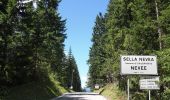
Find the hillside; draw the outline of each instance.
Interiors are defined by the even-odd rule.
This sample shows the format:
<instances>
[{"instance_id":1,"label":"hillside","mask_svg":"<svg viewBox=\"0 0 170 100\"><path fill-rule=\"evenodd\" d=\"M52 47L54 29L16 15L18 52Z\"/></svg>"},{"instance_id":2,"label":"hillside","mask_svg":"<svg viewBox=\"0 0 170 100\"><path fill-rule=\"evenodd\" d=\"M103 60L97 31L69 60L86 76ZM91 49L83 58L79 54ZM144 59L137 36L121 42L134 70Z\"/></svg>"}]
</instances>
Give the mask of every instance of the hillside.
<instances>
[{"instance_id":1,"label":"hillside","mask_svg":"<svg viewBox=\"0 0 170 100\"><path fill-rule=\"evenodd\" d=\"M98 90L93 91L99 93L107 98L107 100L126 100L126 98L127 98L125 93L119 90L117 86L113 84L108 84L102 88L101 88Z\"/></svg>"},{"instance_id":2,"label":"hillside","mask_svg":"<svg viewBox=\"0 0 170 100\"><path fill-rule=\"evenodd\" d=\"M40 81L36 82L31 82L27 84L25 84L21 86L14 87L8 90L7 93L7 97L2 99L3 100L48 100L55 97L60 95L66 92L69 92L61 86L60 87L60 83L56 81L52 78L49 78L49 80Z\"/></svg>"}]
</instances>

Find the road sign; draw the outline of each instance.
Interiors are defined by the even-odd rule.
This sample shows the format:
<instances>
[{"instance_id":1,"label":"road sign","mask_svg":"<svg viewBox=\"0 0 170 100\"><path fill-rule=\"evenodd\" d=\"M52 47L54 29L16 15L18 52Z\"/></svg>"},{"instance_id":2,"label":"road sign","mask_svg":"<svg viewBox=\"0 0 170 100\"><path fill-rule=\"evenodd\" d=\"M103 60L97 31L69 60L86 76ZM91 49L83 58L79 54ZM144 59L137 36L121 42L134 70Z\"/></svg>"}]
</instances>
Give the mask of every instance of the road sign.
<instances>
[{"instance_id":1,"label":"road sign","mask_svg":"<svg viewBox=\"0 0 170 100\"><path fill-rule=\"evenodd\" d=\"M73 86L71 86L70 89L73 89Z\"/></svg>"},{"instance_id":2,"label":"road sign","mask_svg":"<svg viewBox=\"0 0 170 100\"><path fill-rule=\"evenodd\" d=\"M121 56L121 74L124 75L130 74L147 75L155 75L159 74L157 72L157 57L155 56L137 56L131 55L127 55L125 56Z\"/></svg>"},{"instance_id":3,"label":"road sign","mask_svg":"<svg viewBox=\"0 0 170 100\"><path fill-rule=\"evenodd\" d=\"M159 90L160 89L159 82L159 76L143 76L142 78L141 76L140 83L140 89L154 90Z\"/></svg>"},{"instance_id":4,"label":"road sign","mask_svg":"<svg viewBox=\"0 0 170 100\"><path fill-rule=\"evenodd\" d=\"M99 89L100 88L99 84L95 84L95 89Z\"/></svg>"}]
</instances>

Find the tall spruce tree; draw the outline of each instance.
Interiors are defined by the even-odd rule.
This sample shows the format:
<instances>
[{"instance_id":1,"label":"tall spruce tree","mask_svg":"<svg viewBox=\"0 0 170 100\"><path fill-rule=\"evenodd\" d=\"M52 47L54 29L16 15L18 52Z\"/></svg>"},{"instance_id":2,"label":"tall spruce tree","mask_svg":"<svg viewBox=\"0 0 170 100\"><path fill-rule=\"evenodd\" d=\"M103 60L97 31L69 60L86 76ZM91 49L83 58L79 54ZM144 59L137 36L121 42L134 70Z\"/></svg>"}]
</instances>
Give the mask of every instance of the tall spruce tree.
<instances>
[{"instance_id":1,"label":"tall spruce tree","mask_svg":"<svg viewBox=\"0 0 170 100\"><path fill-rule=\"evenodd\" d=\"M67 70L67 84L68 88L71 88L75 91L81 91L81 82L78 69L75 59L72 53L71 48L70 48L67 59L67 67L66 72Z\"/></svg>"},{"instance_id":2,"label":"tall spruce tree","mask_svg":"<svg viewBox=\"0 0 170 100\"><path fill-rule=\"evenodd\" d=\"M89 57L90 57L88 61L89 65L90 65L89 70L89 77L90 79L88 84L91 86L94 86L96 84L103 83L104 79L103 76L105 76L101 74L103 74L101 71L102 64L104 61L104 56L105 56L103 52L104 48L102 46L103 42L102 44L103 41L102 38L105 31L105 27L104 22L105 24L105 20L104 16L100 13L101 14L97 15L95 25L93 29L93 36L92 40L93 44L91 48L90 47L90 52Z\"/></svg>"}]
</instances>

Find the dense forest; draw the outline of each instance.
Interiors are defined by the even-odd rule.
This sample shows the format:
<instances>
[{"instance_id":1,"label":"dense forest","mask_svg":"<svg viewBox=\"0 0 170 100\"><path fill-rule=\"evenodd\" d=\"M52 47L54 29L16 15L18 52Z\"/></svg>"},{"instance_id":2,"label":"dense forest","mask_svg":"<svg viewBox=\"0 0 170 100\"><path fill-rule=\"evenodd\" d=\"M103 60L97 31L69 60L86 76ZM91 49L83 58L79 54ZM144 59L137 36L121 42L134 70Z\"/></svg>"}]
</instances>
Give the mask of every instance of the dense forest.
<instances>
[{"instance_id":1,"label":"dense forest","mask_svg":"<svg viewBox=\"0 0 170 100\"><path fill-rule=\"evenodd\" d=\"M96 84L103 85L109 83L113 83L117 85L122 91L126 91L127 87L126 83L128 78L130 79L130 98L133 100L142 100L148 98L148 90L139 90L139 76L135 75L127 76L120 76L120 55L157 55L158 65L158 74L160 77L160 90L155 90L151 91L151 95L154 100L169 100L170 96L170 1L168 0L110 0L106 13L104 14L99 13L96 18L95 24L93 28L92 46L90 49L90 51L88 63L90 67L89 70L89 74L88 85L92 87Z\"/></svg>"},{"instance_id":2,"label":"dense forest","mask_svg":"<svg viewBox=\"0 0 170 100\"><path fill-rule=\"evenodd\" d=\"M1 92L0 98L4 92L10 88L21 85L26 84L33 81L46 80L48 79L49 75L52 75L55 80L60 82L61 85L66 88L73 86L73 90L77 91L81 90L80 78L76 62L72 53L71 50L67 56L64 52L64 42L66 38L65 30L66 30L65 24L67 20L63 20L58 11L58 8L60 0L41 0L36 3L33 7L34 2L23 3L23 0L1 0L0 3L0 88Z\"/></svg>"}]
</instances>

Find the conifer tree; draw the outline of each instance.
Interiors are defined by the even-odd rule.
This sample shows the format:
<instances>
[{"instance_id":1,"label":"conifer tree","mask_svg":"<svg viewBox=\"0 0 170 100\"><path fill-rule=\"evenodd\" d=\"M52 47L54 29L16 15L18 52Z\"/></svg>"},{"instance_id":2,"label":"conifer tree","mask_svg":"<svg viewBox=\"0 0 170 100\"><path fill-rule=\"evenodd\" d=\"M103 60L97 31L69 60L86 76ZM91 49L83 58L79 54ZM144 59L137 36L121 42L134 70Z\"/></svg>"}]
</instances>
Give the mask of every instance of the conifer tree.
<instances>
[{"instance_id":1,"label":"conifer tree","mask_svg":"<svg viewBox=\"0 0 170 100\"><path fill-rule=\"evenodd\" d=\"M66 68L67 74L67 84L68 88L71 88L75 91L81 91L81 82L78 69L74 56L72 54L71 48L70 48L67 59L67 70Z\"/></svg>"}]
</instances>

